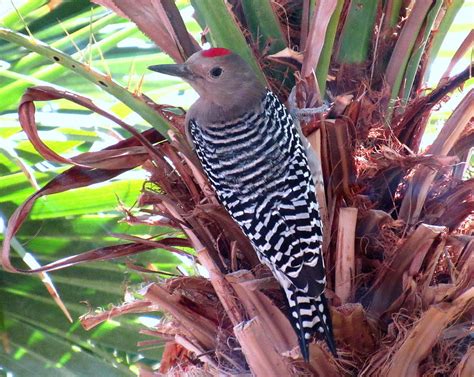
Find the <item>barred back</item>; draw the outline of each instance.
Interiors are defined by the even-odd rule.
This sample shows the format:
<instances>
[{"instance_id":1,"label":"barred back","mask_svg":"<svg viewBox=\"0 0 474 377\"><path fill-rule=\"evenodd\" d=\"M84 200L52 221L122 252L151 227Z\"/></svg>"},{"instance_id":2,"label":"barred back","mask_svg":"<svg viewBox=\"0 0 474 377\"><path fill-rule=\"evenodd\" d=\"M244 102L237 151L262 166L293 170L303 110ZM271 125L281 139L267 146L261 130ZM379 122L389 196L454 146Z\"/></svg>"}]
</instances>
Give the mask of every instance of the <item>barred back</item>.
<instances>
[{"instance_id":1,"label":"barred back","mask_svg":"<svg viewBox=\"0 0 474 377\"><path fill-rule=\"evenodd\" d=\"M305 152L294 124L285 107L272 92L266 91L260 110L248 113L228 122L202 125L191 119L189 123L189 130L202 165L219 199L252 243L261 261L269 267L285 292L290 312L290 319L298 336L303 356L308 359L308 340L314 332L327 340L330 350L335 352L329 313L323 294L325 283L324 262L321 254L322 234L322 224L315 195L315 189Z\"/></svg>"}]
</instances>

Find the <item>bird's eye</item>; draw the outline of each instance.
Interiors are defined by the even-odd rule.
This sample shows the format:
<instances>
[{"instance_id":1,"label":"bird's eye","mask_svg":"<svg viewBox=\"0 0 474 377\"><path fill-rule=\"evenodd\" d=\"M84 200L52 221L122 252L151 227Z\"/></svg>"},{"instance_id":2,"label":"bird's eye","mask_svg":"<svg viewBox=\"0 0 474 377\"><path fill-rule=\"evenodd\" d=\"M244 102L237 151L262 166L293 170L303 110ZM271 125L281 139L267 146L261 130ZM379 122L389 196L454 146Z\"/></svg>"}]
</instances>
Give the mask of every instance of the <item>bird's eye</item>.
<instances>
[{"instance_id":1,"label":"bird's eye","mask_svg":"<svg viewBox=\"0 0 474 377\"><path fill-rule=\"evenodd\" d=\"M210 76L214 78L215 78L219 77L222 73L223 72L222 68L218 67L215 67L210 70Z\"/></svg>"}]
</instances>

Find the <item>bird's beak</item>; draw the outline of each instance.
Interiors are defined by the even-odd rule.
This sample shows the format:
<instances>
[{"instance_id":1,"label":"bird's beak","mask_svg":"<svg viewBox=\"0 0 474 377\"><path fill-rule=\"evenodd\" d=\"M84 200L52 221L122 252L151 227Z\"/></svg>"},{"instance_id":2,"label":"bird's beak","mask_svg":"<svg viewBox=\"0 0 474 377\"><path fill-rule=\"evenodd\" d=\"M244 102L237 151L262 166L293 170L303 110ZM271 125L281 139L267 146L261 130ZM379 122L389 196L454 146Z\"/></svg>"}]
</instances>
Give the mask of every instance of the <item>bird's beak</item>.
<instances>
[{"instance_id":1,"label":"bird's beak","mask_svg":"<svg viewBox=\"0 0 474 377\"><path fill-rule=\"evenodd\" d=\"M164 64L162 65L157 65L149 66L148 69L149 69L156 72L168 75L180 77L184 79L189 78L191 74L191 73L185 64Z\"/></svg>"}]
</instances>

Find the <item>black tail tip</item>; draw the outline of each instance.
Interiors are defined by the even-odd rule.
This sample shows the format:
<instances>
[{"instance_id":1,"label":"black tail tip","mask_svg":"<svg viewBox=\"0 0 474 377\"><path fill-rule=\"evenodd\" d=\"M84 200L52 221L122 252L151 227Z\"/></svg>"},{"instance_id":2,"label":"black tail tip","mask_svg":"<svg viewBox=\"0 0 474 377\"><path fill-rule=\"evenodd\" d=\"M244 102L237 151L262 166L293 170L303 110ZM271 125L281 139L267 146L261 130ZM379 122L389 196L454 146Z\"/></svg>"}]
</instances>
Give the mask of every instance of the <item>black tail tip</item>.
<instances>
[{"instance_id":1,"label":"black tail tip","mask_svg":"<svg viewBox=\"0 0 474 377\"><path fill-rule=\"evenodd\" d=\"M335 358L338 358L338 355L334 340L333 338L326 337L326 343L330 351Z\"/></svg>"},{"instance_id":2,"label":"black tail tip","mask_svg":"<svg viewBox=\"0 0 474 377\"><path fill-rule=\"evenodd\" d=\"M303 356L304 361L308 363L309 361L309 344L307 340L304 337L298 336L299 344L302 356Z\"/></svg>"},{"instance_id":3,"label":"black tail tip","mask_svg":"<svg viewBox=\"0 0 474 377\"><path fill-rule=\"evenodd\" d=\"M301 353L304 361L307 363L309 362L309 344L306 340L302 339L304 340L299 339L299 343ZM337 359L338 357L337 349L333 340L326 339L326 343L331 354Z\"/></svg>"}]
</instances>

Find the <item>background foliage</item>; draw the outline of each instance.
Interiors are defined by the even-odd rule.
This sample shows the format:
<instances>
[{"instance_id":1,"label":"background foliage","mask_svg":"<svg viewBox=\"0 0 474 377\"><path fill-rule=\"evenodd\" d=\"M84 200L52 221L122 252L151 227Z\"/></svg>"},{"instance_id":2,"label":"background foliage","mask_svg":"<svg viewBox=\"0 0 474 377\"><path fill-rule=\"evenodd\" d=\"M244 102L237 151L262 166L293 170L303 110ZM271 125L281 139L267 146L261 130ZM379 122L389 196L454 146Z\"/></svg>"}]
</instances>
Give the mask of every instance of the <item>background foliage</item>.
<instances>
[{"instance_id":1,"label":"background foliage","mask_svg":"<svg viewBox=\"0 0 474 377\"><path fill-rule=\"evenodd\" d=\"M101 376L134 374L130 367L139 359L145 357L144 362L159 361L160 347L138 354L136 344L141 337L139 331L145 322L131 316L109 321L88 332L79 325L78 317L90 310L122 302L125 287L142 280L124 265L123 261L90 263L56 272L51 277L74 321L70 323L51 298L37 275L27 276L0 272L0 331L2 342L0 354L0 374L13 370L16 376L95 375L99 369ZM17 12L9 1L0 1L0 25L28 34L28 30L37 38L112 76L118 82L132 91L144 91L160 101L172 101L185 105L193 101L188 86L179 81L146 74L147 65L171 62L170 58L161 52L130 22L86 0L62 1L29 0L14 2ZM66 168L57 164L44 162L21 131L16 110L25 88L34 85L49 85L74 91L94 98L99 105L142 130L148 127L146 122L122 103L83 78L50 61L15 44L0 39L0 226L3 232L7 220L17 206L36 190ZM30 250L41 251L35 256L41 264L84 251L118 243L114 234L132 233L129 225L120 222L124 215L118 206L131 207L137 199L143 185L145 174L140 168L104 183L43 198L35 206L27 223L22 229L14 246L17 260ZM55 151L68 157L86 151L96 151L129 136L114 123L86 109L65 100L39 103L37 117L41 137ZM154 251L137 257L137 264L155 263L160 270L177 272L175 266L183 262L168 253ZM200 28L191 17L192 11L188 3L182 1L177 3L183 11L189 29L199 34ZM146 226L133 226L133 235L146 236L151 230Z\"/></svg>"}]
</instances>

